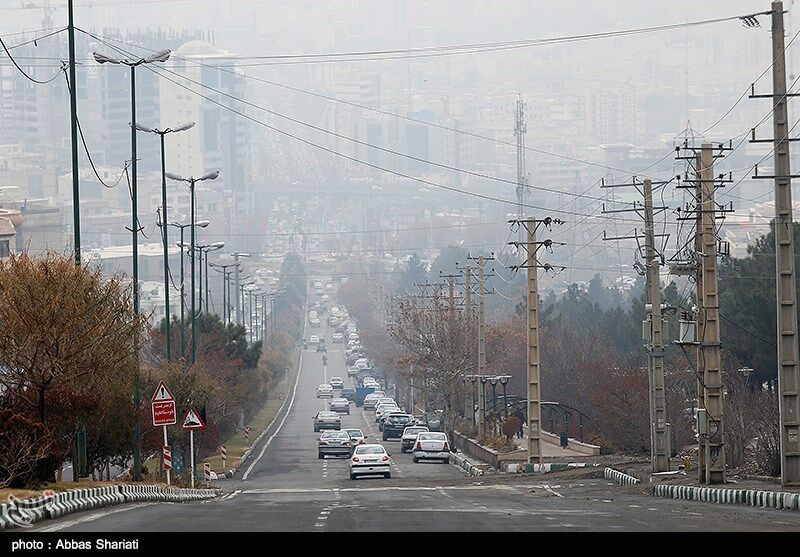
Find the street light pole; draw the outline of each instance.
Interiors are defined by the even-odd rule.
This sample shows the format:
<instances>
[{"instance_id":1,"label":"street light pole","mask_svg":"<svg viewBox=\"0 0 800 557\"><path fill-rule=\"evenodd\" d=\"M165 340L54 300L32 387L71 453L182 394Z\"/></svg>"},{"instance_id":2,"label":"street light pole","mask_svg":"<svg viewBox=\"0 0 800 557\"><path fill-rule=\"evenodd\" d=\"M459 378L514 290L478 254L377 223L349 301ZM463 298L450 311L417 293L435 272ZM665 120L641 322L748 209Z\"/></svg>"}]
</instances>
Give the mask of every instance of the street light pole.
<instances>
[{"instance_id":1,"label":"street light pole","mask_svg":"<svg viewBox=\"0 0 800 557\"><path fill-rule=\"evenodd\" d=\"M72 159L73 229L73 241L75 265L81 265L80 218L80 208L78 136L76 68L74 13L73 0L68 0L68 31L70 98L71 148Z\"/></svg>"},{"instance_id":2,"label":"street light pole","mask_svg":"<svg viewBox=\"0 0 800 557\"><path fill-rule=\"evenodd\" d=\"M175 174L169 173L166 174L169 179L176 181L182 181L189 184L190 194L190 221L191 229L190 233L191 273L191 320L192 354L192 363L196 362L196 327L195 284L195 255L196 251L195 216L195 186L197 182L217 179L219 175L219 171L214 171L198 178L191 177L185 178Z\"/></svg>"},{"instance_id":3,"label":"street light pole","mask_svg":"<svg viewBox=\"0 0 800 557\"><path fill-rule=\"evenodd\" d=\"M162 228L164 260L165 313L166 323L166 348L167 360L171 362L171 324L170 301L168 248L169 244L167 222L168 224L168 207L166 183L165 154L165 136L170 133L175 133L187 130L193 127L196 124L193 122L162 130L147 127L138 124L134 121L133 129L158 135L160 140L162 183L162 221L164 225Z\"/></svg>"}]
</instances>

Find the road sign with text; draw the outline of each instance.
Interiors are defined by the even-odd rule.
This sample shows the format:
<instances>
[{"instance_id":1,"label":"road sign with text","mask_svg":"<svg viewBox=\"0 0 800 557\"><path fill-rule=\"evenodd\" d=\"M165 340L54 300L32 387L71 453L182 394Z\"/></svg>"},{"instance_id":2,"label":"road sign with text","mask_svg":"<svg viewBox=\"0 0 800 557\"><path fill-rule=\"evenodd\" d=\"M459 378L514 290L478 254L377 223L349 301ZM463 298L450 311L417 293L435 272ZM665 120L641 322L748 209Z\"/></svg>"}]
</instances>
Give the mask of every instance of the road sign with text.
<instances>
[{"instance_id":1,"label":"road sign with text","mask_svg":"<svg viewBox=\"0 0 800 557\"><path fill-rule=\"evenodd\" d=\"M174 425L176 422L176 410L175 399L163 381L160 381L158 386L153 395L151 402L152 417L154 426L163 426Z\"/></svg>"}]
</instances>

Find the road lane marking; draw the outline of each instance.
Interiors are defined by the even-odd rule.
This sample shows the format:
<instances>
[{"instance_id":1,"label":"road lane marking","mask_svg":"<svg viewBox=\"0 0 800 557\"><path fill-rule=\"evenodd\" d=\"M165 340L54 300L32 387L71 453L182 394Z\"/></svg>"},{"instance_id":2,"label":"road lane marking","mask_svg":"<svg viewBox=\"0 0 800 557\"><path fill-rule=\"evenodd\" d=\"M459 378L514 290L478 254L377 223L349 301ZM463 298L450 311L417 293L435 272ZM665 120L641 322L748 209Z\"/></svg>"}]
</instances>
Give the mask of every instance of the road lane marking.
<instances>
[{"instance_id":1,"label":"road lane marking","mask_svg":"<svg viewBox=\"0 0 800 557\"><path fill-rule=\"evenodd\" d=\"M365 492L369 491L382 492L388 491L411 492L415 491L432 492L442 489L443 490L457 491L480 490L512 491L538 489L545 489L545 485L531 484L524 484L522 485L475 485L453 486L438 486L434 487L422 486L393 486L371 487L336 488L256 488L242 491L242 494L255 495L317 493Z\"/></svg>"},{"instance_id":2,"label":"road lane marking","mask_svg":"<svg viewBox=\"0 0 800 557\"><path fill-rule=\"evenodd\" d=\"M560 498L564 498L565 497L561 494L555 491L548 485L543 485L544 488L547 492Z\"/></svg>"},{"instance_id":3,"label":"road lane marking","mask_svg":"<svg viewBox=\"0 0 800 557\"><path fill-rule=\"evenodd\" d=\"M288 409L287 410L281 422L272 436L270 436L262 448L258 456L250 465L242 476L242 480L247 480L248 477L253 468L264 455L268 447L281 430L291 412L292 407L296 397L296 393L302 371L303 358L303 354L301 351L296 379Z\"/></svg>"},{"instance_id":4,"label":"road lane marking","mask_svg":"<svg viewBox=\"0 0 800 557\"><path fill-rule=\"evenodd\" d=\"M142 502L115 509L103 511L73 520L65 521L65 522L44 528L33 530L40 532L48 532L57 531L88 522L91 522L110 515L158 504L157 502Z\"/></svg>"}]
</instances>

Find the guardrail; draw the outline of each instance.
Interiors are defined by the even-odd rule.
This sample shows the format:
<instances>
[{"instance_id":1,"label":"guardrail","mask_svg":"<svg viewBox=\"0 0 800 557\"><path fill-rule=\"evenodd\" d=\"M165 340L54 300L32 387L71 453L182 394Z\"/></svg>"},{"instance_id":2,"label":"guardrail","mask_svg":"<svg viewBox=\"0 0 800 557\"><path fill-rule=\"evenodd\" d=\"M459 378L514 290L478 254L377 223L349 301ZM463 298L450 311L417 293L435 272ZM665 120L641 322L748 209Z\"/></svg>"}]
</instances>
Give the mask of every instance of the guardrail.
<instances>
[{"instance_id":1,"label":"guardrail","mask_svg":"<svg viewBox=\"0 0 800 557\"><path fill-rule=\"evenodd\" d=\"M0 505L0 530L18 527L27 527L47 519L57 518L76 512L132 502L145 501L182 502L216 497L222 491L218 489L186 489L148 485L130 485L126 484L92 488L86 488L49 494L31 499L13 499Z\"/></svg>"}]
</instances>

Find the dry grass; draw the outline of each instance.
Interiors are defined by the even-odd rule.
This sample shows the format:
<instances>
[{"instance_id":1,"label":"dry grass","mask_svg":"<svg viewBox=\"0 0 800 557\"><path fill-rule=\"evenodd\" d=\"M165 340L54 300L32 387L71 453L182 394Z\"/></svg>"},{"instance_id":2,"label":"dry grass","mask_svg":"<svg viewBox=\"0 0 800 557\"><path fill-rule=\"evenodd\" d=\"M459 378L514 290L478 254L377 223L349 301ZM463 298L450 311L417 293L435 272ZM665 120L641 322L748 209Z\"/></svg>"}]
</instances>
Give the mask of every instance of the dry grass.
<instances>
[{"instance_id":1,"label":"dry grass","mask_svg":"<svg viewBox=\"0 0 800 557\"><path fill-rule=\"evenodd\" d=\"M275 388L270 390L266 401L260 410L246 425L251 428L250 439L246 442L243 430L225 439L224 444L227 450L226 470L238 466L241 458L255 438L271 424L288 395L291 384L295 377L295 373L289 373L278 382ZM223 471L222 461L219 453L206 458L203 462L210 463L211 469L217 472Z\"/></svg>"},{"instance_id":2,"label":"dry grass","mask_svg":"<svg viewBox=\"0 0 800 557\"><path fill-rule=\"evenodd\" d=\"M47 490L51 490L55 492L63 492L77 489L102 487L116 485L134 484L134 482L110 481L81 481L77 482L60 482L43 485L39 490L6 488L0 489L0 502L6 501L12 496L18 499L34 498L42 495ZM157 485L166 487L166 483L156 482L143 482L147 485Z\"/></svg>"}]
</instances>

